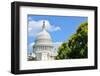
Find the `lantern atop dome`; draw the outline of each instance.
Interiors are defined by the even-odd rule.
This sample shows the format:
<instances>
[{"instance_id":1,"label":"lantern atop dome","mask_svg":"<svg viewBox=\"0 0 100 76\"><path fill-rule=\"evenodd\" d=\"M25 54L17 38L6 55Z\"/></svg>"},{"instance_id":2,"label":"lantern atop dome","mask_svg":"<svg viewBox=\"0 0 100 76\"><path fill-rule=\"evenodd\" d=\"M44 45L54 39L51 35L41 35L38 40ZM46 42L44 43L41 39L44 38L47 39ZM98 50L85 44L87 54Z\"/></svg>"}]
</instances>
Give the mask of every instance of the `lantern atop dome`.
<instances>
[{"instance_id":1,"label":"lantern atop dome","mask_svg":"<svg viewBox=\"0 0 100 76\"><path fill-rule=\"evenodd\" d=\"M42 31L43 30L45 29L45 21L43 21Z\"/></svg>"}]
</instances>

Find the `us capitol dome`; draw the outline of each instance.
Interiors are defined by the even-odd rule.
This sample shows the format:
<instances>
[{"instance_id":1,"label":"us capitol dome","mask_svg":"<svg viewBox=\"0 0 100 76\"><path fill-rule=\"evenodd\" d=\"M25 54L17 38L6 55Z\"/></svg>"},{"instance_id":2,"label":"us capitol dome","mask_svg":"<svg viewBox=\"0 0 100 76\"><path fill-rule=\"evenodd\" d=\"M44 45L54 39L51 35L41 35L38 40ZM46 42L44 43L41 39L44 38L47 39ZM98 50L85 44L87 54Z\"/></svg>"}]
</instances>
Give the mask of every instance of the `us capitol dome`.
<instances>
[{"instance_id":1,"label":"us capitol dome","mask_svg":"<svg viewBox=\"0 0 100 76\"><path fill-rule=\"evenodd\" d=\"M53 44L52 39L49 33L46 31L45 26L45 21L43 21L42 30L42 31L38 33L35 40L35 44L33 46L33 51L35 54L35 60L38 60L36 61L41 60L54 60L55 55L54 55L52 51L53 49Z\"/></svg>"}]
</instances>

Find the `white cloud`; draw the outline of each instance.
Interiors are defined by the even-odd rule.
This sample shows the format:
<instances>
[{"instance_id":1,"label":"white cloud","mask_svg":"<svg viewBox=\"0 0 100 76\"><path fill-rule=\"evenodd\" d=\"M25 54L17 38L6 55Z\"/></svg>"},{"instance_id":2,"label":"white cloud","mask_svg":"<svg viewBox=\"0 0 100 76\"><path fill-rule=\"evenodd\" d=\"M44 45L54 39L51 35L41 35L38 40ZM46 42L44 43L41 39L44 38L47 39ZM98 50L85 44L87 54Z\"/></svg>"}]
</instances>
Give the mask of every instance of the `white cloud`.
<instances>
[{"instance_id":1,"label":"white cloud","mask_svg":"<svg viewBox=\"0 0 100 76\"><path fill-rule=\"evenodd\" d=\"M30 45L31 47L36 43L32 42L34 43L30 43L29 47Z\"/></svg>"},{"instance_id":2,"label":"white cloud","mask_svg":"<svg viewBox=\"0 0 100 76\"><path fill-rule=\"evenodd\" d=\"M32 19L32 17L28 17L28 20L31 21Z\"/></svg>"},{"instance_id":3,"label":"white cloud","mask_svg":"<svg viewBox=\"0 0 100 76\"><path fill-rule=\"evenodd\" d=\"M49 21L47 20L38 20L40 21L29 20L28 27L29 36L36 36L37 33L42 29L43 21L45 21L45 27L47 31L52 32L57 31L62 29L58 26L51 25Z\"/></svg>"}]
</instances>

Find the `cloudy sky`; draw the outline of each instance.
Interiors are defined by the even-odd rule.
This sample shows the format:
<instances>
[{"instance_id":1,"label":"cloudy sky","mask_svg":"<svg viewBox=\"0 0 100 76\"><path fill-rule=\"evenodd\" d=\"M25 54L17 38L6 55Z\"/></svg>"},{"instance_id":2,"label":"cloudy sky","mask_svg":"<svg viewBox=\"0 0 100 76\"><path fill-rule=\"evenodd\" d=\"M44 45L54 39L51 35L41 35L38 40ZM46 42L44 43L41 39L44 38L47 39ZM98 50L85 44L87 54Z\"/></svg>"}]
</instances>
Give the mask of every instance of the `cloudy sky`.
<instances>
[{"instance_id":1,"label":"cloudy sky","mask_svg":"<svg viewBox=\"0 0 100 76\"><path fill-rule=\"evenodd\" d=\"M76 30L79 25L83 22L87 21L88 19L87 17L83 17L69 16L54 16L40 15L29 15L27 16L28 22L28 52L31 52L32 50L32 45L34 45L34 41L36 37L36 34L40 32L42 28L43 22L44 20L45 22L46 30L49 32L52 38L54 45L58 45L65 41L67 41L70 36L75 33Z\"/></svg>"}]
</instances>

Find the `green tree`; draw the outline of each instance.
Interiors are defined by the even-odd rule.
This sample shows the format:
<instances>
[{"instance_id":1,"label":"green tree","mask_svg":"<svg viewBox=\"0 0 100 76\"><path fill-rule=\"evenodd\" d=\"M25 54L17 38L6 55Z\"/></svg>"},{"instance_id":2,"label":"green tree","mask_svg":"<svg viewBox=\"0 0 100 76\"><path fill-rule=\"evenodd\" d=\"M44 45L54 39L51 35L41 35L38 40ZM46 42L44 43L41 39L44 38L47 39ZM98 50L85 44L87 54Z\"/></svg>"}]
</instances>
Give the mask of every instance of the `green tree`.
<instances>
[{"instance_id":1,"label":"green tree","mask_svg":"<svg viewBox=\"0 0 100 76\"><path fill-rule=\"evenodd\" d=\"M80 25L76 31L76 33L71 36L67 42L61 43L63 44L59 47L58 52L58 56L57 54L56 59L70 59L83 58L87 58L88 56L88 51L87 50L88 46L87 48L88 43L87 45L88 41L88 24L89 23L85 22L81 24Z\"/></svg>"}]
</instances>

